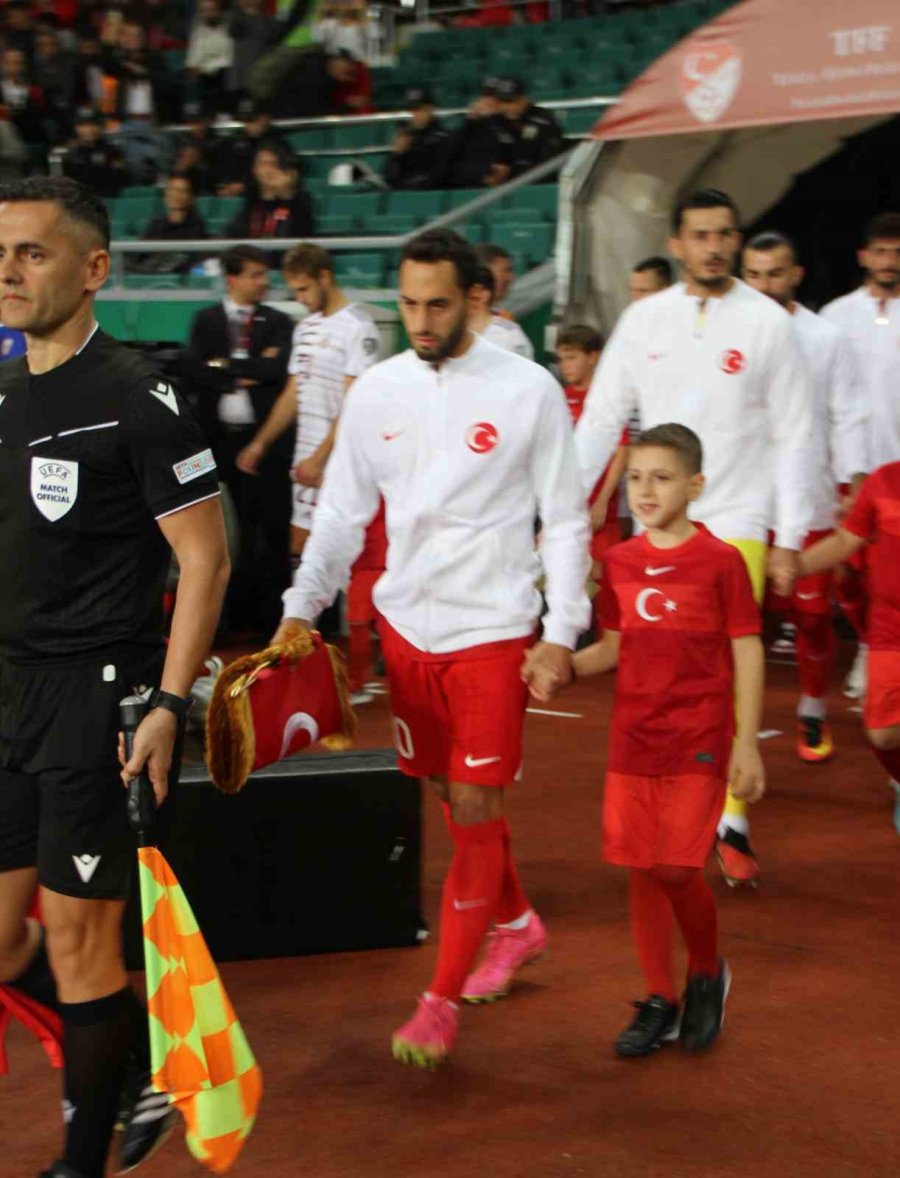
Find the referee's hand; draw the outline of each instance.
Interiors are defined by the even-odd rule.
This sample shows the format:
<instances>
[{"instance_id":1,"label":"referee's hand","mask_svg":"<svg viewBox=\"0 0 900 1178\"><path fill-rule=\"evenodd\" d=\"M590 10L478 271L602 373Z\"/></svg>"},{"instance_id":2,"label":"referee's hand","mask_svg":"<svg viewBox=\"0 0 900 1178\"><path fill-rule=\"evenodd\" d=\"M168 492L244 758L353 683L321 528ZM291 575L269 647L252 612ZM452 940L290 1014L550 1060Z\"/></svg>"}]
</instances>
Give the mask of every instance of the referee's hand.
<instances>
[{"instance_id":1,"label":"referee's hand","mask_svg":"<svg viewBox=\"0 0 900 1178\"><path fill-rule=\"evenodd\" d=\"M121 778L126 787L146 769L154 791L157 807L161 806L168 794L168 776L172 763L178 720L172 712L161 708L155 708L148 713L135 731L132 756L129 760L126 756L124 737L120 732L118 746L118 755L122 769Z\"/></svg>"}]
</instances>

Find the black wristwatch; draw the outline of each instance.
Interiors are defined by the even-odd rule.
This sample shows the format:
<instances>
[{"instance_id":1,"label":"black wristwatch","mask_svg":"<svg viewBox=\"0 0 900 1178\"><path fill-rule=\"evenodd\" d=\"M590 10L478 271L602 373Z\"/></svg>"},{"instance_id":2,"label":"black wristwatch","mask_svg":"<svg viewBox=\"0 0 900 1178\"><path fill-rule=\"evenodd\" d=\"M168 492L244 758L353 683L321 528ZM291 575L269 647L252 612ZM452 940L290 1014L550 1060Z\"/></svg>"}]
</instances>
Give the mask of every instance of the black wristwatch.
<instances>
[{"instance_id":1,"label":"black wristwatch","mask_svg":"<svg viewBox=\"0 0 900 1178\"><path fill-rule=\"evenodd\" d=\"M149 700L149 709L160 708L170 711L182 720L186 719L193 702L192 696L186 698L155 688L151 694Z\"/></svg>"}]
</instances>

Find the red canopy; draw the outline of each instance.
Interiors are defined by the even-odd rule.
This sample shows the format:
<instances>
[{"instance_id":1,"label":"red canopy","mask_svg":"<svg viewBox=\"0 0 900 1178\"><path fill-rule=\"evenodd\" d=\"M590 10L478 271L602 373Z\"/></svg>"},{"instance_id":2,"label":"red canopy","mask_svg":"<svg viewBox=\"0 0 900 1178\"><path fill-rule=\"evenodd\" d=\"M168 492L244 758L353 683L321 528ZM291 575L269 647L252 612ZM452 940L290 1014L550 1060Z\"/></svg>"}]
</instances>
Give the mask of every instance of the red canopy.
<instances>
[{"instance_id":1,"label":"red canopy","mask_svg":"<svg viewBox=\"0 0 900 1178\"><path fill-rule=\"evenodd\" d=\"M625 91L619 104L609 109L592 133L597 139L611 140L900 112L900 4L895 0L744 0L689 36L660 58Z\"/></svg>"}]
</instances>

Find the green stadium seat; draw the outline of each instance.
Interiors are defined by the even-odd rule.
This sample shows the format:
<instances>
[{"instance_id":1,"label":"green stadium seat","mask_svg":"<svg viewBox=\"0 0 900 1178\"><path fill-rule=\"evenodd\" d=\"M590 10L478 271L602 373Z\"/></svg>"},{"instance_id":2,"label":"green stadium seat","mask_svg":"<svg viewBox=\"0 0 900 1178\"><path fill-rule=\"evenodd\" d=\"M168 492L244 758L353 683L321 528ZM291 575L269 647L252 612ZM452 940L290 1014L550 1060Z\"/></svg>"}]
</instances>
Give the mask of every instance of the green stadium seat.
<instances>
[{"instance_id":1,"label":"green stadium seat","mask_svg":"<svg viewBox=\"0 0 900 1178\"><path fill-rule=\"evenodd\" d=\"M224 196L217 198L216 215L225 219L229 220L238 214L243 206L243 198L239 197Z\"/></svg>"},{"instance_id":2,"label":"green stadium seat","mask_svg":"<svg viewBox=\"0 0 900 1178\"><path fill-rule=\"evenodd\" d=\"M544 222L528 223L510 222L505 224L492 226L492 241L506 249L512 254L523 257L530 268L543 262L552 254L555 229Z\"/></svg>"},{"instance_id":3,"label":"green stadium seat","mask_svg":"<svg viewBox=\"0 0 900 1178\"><path fill-rule=\"evenodd\" d=\"M137 239L140 235L139 232L129 219L114 217L111 220L111 237L113 241L128 241Z\"/></svg>"},{"instance_id":4,"label":"green stadium seat","mask_svg":"<svg viewBox=\"0 0 900 1178\"><path fill-rule=\"evenodd\" d=\"M293 150L302 154L331 147L331 128L296 130L287 133L285 137L288 143Z\"/></svg>"},{"instance_id":5,"label":"green stadium seat","mask_svg":"<svg viewBox=\"0 0 900 1178\"><path fill-rule=\"evenodd\" d=\"M445 198L443 191L412 191L410 192L393 192L388 196L385 211L388 215L401 214L410 215L424 221L432 220L444 211Z\"/></svg>"},{"instance_id":6,"label":"green stadium seat","mask_svg":"<svg viewBox=\"0 0 900 1178\"><path fill-rule=\"evenodd\" d=\"M222 278L216 276L203 274L190 274L186 276L185 284L188 289L207 291L219 292L223 291L224 287Z\"/></svg>"},{"instance_id":7,"label":"green stadium seat","mask_svg":"<svg viewBox=\"0 0 900 1178\"><path fill-rule=\"evenodd\" d=\"M146 198L150 198L157 201L162 199L162 190L157 186L136 186L129 186L121 190L118 199Z\"/></svg>"},{"instance_id":8,"label":"green stadium seat","mask_svg":"<svg viewBox=\"0 0 900 1178\"><path fill-rule=\"evenodd\" d=\"M516 210L516 219L520 221L538 220L542 217L555 221L557 217L559 197L558 188L554 183L545 185L528 185L515 190L503 203L507 208ZM524 215L523 210L528 210L529 216ZM536 211L537 217L530 215Z\"/></svg>"},{"instance_id":9,"label":"green stadium seat","mask_svg":"<svg viewBox=\"0 0 900 1178\"><path fill-rule=\"evenodd\" d=\"M473 245L477 245L482 243L487 240L485 227L483 223L479 221L473 222L464 222L451 225L450 228L461 235Z\"/></svg>"},{"instance_id":10,"label":"green stadium seat","mask_svg":"<svg viewBox=\"0 0 900 1178\"><path fill-rule=\"evenodd\" d=\"M335 273L339 282L349 285L378 288L383 284L384 279L385 261L382 255L374 254L336 254L335 259Z\"/></svg>"},{"instance_id":11,"label":"green stadium seat","mask_svg":"<svg viewBox=\"0 0 900 1178\"><path fill-rule=\"evenodd\" d=\"M315 231L317 236L332 237L349 236L353 234L356 227L356 221L354 217L347 214L324 212L315 216Z\"/></svg>"},{"instance_id":12,"label":"green stadium seat","mask_svg":"<svg viewBox=\"0 0 900 1178\"><path fill-rule=\"evenodd\" d=\"M403 213L383 213L378 215L371 231L375 233L389 235L401 235L414 232L425 223L413 214Z\"/></svg>"},{"instance_id":13,"label":"green stadium seat","mask_svg":"<svg viewBox=\"0 0 900 1178\"><path fill-rule=\"evenodd\" d=\"M565 125L566 133L571 136L576 136L585 134L593 129L605 108L598 107L590 108L577 108L569 110L566 114L566 121Z\"/></svg>"},{"instance_id":14,"label":"green stadium seat","mask_svg":"<svg viewBox=\"0 0 900 1178\"><path fill-rule=\"evenodd\" d=\"M379 212L382 201L382 193L337 193L328 199L328 213L335 215L344 215L352 218L355 224L361 228L369 227Z\"/></svg>"},{"instance_id":15,"label":"green stadium seat","mask_svg":"<svg viewBox=\"0 0 900 1178\"><path fill-rule=\"evenodd\" d=\"M332 133L332 145L335 149L350 150L357 148L383 145L386 141L386 133L389 125L381 123L333 127Z\"/></svg>"},{"instance_id":16,"label":"green stadium seat","mask_svg":"<svg viewBox=\"0 0 900 1178\"><path fill-rule=\"evenodd\" d=\"M207 220L216 215L218 202L219 198L214 195L204 195L196 198L195 205L197 212Z\"/></svg>"},{"instance_id":17,"label":"green stadium seat","mask_svg":"<svg viewBox=\"0 0 900 1178\"><path fill-rule=\"evenodd\" d=\"M456 209L488 193L491 189L483 188L468 188L454 189L445 194L447 198L447 210Z\"/></svg>"},{"instance_id":18,"label":"green stadium seat","mask_svg":"<svg viewBox=\"0 0 900 1178\"><path fill-rule=\"evenodd\" d=\"M110 211L112 219L127 221L134 226L144 227L155 216L162 210L162 198L158 195L151 197L117 197L114 202L110 202Z\"/></svg>"}]
</instances>

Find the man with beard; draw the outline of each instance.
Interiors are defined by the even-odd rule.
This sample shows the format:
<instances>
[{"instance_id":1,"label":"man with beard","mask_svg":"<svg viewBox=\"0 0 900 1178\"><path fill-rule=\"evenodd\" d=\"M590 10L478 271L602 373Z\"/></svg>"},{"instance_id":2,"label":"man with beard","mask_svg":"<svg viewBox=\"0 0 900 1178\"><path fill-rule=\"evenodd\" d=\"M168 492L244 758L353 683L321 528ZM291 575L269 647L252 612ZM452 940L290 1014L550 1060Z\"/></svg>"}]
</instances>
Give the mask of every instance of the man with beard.
<instances>
[{"instance_id":1,"label":"man with beard","mask_svg":"<svg viewBox=\"0 0 900 1178\"><path fill-rule=\"evenodd\" d=\"M742 241L737 208L727 193L705 188L685 198L676 207L668 249L682 264L684 281L656 295L631 304L622 315L600 360L575 437L586 491L592 488L615 450L629 417L637 410L644 430L669 421L688 426L700 437L707 459L705 493L690 513L719 538L735 544L745 558L757 599L762 597L766 572L767 542L774 496L776 540L767 557L771 577L793 574L811 516L812 398L806 368L787 313L731 275ZM755 884L760 871L750 846L746 804L729 794L716 848L723 873L730 884Z\"/></svg>"},{"instance_id":2,"label":"man with beard","mask_svg":"<svg viewBox=\"0 0 900 1178\"><path fill-rule=\"evenodd\" d=\"M771 298L788 311L808 367L813 396L814 512L804 549L832 532L837 512L838 486L845 484L857 489L869 465L868 409L857 382L855 360L847 334L797 302L796 296L805 271L798 263L793 243L782 233L769 232L757 235L747 244L743 256L743 276L748 285ZM835 636L831 622L832 578L829 572L797 580L790 603L791 620L796 623L796 650L801 696L798 706L797 752L801 760L811 763L825 761L833 755L833 738L827 722L827 696L835 655Z\"/></svg>"},{"instance_id":3,"label":"man with beard","mask_svg":"<svg viewBox=\"0 0 900 1178\"><path fill-rule=\"evenodd\" d=\"M822 307L821 315L847 332L855 350L863 395L868 405L872 468L900 459L900 297L900 213L887 212L876 217L867 225L858 259L864 274L864 285ZM845 694L852 698L860 698L865 694L867 674L866 615L867 606L863 568L865 556L864 550L855 559L850 578L841 581L841 605L860 637L859 651L845 688Z\"/></svg>"},{"instance_id":4,"label":"man with beard","mask_svg":"<svg viewBox=\"0 0 900 1178\"><path fill-rule=\"evenodd\" d=\"M488 1002L506 993L518 968L544 954L548 938L517 877L504 810L505 791L520 773L527 680L543 691L570 681L572 649L590 617L586 593L588 527L564 396L546 369L476 338L467 327L469 293L478 267L474 251L459 235L441 228L421 234L403 250L399 277L401 317L413 347L363 373L348 397L301 566L285 596L285 617L275 640L286 641L303 630L336 595L363 543L364 530L384 496L390 557L388 568L375 587L400 769L429 783L441 798L454 852L443 893L437 967L412 1019L393 1034L394 1058L429 1069L446 1060L457 1035L459 1001ZM541 609L533 524L539 514L543 528L541 550L548 610L543 619L543 636L523 668L524 653L532 646ZM493 921L486 959L475 973L469 971Z\"/></svg>"}]
</instances>

